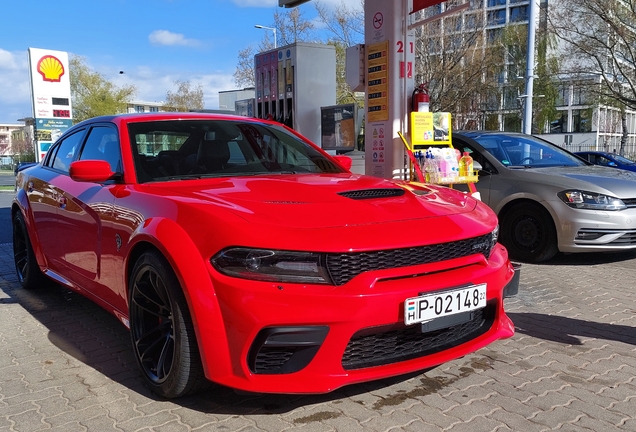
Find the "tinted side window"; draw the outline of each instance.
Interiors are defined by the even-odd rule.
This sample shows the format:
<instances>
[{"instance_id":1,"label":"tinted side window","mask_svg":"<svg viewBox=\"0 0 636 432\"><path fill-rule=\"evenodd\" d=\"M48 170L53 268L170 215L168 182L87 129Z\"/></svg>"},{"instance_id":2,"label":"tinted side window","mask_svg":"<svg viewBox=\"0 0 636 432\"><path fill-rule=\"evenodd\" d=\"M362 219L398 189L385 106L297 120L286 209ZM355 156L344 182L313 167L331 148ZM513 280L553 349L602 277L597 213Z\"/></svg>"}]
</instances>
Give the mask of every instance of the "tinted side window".
<instances>
[{"instance_id":1,"label":"tinted side window","mask_svg":"<svg viewBox=\"0 0 636 432\"><path fill-rule=\"evenodd\" d=\"M117 130L107 126L96 126L91 129L85 144L80 155L79 160L103 160L109 162L112 172L121 172L121 155Z\"/></svg>"},{"instance_id":2,"label":"tinted side window","mask_svg":"<svg viewBox=\"0 0 636 432\"><path fill-rule=\"evenodd\" d=\"M56 155L50 159L50 166L55 169L63 171L68 173L70 163L75 159L85 131L80 131L65 138L57 148Z\"/></svg>"}]
</instances>

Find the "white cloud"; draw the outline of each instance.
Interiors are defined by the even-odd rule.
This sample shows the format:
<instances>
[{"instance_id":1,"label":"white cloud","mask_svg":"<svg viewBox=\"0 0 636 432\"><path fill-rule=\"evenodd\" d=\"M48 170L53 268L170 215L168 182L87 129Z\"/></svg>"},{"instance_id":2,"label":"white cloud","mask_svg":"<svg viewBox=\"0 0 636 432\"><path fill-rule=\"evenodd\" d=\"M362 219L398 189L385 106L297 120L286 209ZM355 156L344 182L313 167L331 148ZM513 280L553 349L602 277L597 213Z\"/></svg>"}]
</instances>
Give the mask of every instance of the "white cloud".
<instances>
[{"instance_id":1,"label":"white cloud","mask_svg":"<svg viewBox=\"0 0 636 432\"><path fill-rule=\"evenodd\" d=\"M316 3L319 3L324 6L331 9L335 9L343 6L352 11L363 11L363 4L360 0L353 1L355 0L317 0Z\"/></svg>"},{"instance_id":2,"label":"white cloud","mask_svg":"<svg viewBox=\"0 0 636 432\"><path fill-rule=\"evenodd\" d=\"M14 70L18 68L18 64L16 60L15 55L8 51L4 50L0 48L0 69L7 70ZM24 56L27 57L25 52Z\"/></svg>"},{"instance_id":3,"label":"white cloud","mask_svg":"<svg viewBox=\"0 0 636 432\"><path fill-rule=\"evenodd\" d=\"M278 6L278 0L232 0L234 4L240 7L267 7Z\"/></svg>"},{"instance_id":4,"label":"white cloud","mask_svg":"<svg viewBox=\"0 0 636 432\"><path fill-rule=\"evenodd\" d=\"M154 45L163 45L172 46L176 45L185 46L194 46L199 45L199 41L192 39L187 39L184 35L179 33L175 33L165 30L156 30L151 33L148 37L149 41Z\"/></svg>"},{"instance_id":5,"label":"white cloud","mask_svg":"<svg viewBox=\"0 0 636 432\"><path fill-rule=\"evenodd\" d=\"M0 123L17 123L17 118L32 116L31 98L28 67L27 51L10 52L0 48Z\"/></svg>"}]
</instances>

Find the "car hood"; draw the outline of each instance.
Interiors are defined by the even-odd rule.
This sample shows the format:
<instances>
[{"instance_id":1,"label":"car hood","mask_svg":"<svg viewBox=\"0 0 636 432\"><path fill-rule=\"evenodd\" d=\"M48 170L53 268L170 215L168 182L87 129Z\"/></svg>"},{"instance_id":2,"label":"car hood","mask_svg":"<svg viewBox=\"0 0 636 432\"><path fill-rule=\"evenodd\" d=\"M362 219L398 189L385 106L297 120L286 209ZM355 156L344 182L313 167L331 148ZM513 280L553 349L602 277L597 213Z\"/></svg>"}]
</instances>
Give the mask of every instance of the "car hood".
<instances>
[{"instance_id":1,"label":"car hood","mask_svg":"<svg viewBox=\"0 0 636 432\"><path fill-rule=\"evenodd\" d=\"M592 192L605 193L621 198L631 198L636 197L636 173L619 169L597 166L580 166L576 167L555 167L543 168L511 169L520 180L553 185L562 187L564 190L570 188L575 188Z\"/></svg>"},{"instance_id":2,"label":"car hood","mask_svg":"<svg viewBox=\"0 0 636 432\"><path fill-rule=\"evenodd\" d=\"M182 199L190 201L194 198L199 202L223 207L251 223L278 225L293 228L325 228L415 220L471 212L477 204L475 200L448 188L411 184L352 174L336 175L288 175L228 178L187 182L183 181L173 185L165 185L172 193L180 195Z\"/></svg>"}]
</instances>

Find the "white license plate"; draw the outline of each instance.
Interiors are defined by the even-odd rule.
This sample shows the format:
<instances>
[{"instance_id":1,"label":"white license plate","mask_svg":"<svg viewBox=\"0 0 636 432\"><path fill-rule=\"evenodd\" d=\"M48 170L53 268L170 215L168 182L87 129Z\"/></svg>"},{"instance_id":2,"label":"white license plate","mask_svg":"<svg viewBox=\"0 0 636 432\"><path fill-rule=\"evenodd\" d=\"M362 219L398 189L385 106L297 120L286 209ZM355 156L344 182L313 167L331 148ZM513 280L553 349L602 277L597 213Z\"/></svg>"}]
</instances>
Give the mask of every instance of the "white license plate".
<instances>
[{"instance_id":1,"label":"white license plate","mask_svg":"<svg viewBox=\"0 0 636 432\"><path fill-rule=\"evenodd\" d=\"M476 310L486 306L486 288L487 284L482 284L423 295L411 298L405 300L405 324L408 325L425 322L438 318L464 312Z\"/></svg>"}]
</instances>

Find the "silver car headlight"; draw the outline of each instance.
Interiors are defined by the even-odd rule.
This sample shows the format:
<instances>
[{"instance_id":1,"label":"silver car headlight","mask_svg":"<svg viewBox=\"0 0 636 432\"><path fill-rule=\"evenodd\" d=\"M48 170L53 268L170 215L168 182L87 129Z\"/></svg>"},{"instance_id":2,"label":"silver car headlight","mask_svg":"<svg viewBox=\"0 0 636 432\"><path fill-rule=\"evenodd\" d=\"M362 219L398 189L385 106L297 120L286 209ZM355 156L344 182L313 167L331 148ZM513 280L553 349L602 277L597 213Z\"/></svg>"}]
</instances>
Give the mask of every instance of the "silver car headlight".
<instances>
[{"instance_id":1,"label":"silver car headlight","mask_svg":"<svg viewBox=\"0 0 636 432\"><path fill-rule=\"evenodd\" d=\"M331 280L324 264L325 260L323 254L316 253L235 247L223 250L214 256L211 260L212 265L221 273L230 276L246 279L275 282L283 282L317 284L332 284Z\"/></svg>"},{"instance_id":2,"label":"silver car headlight","mask_svg":"<svg viewBox=\"0 0 636 432\"><path fill-rule=\"evenodd\" d=\"M575 208L582 209L613 211L625 209L627 207L621 199L601 194L577 190L570 190L560 192L557 194L562 201L569 206Z\"/></svg>"}]
</instances>

